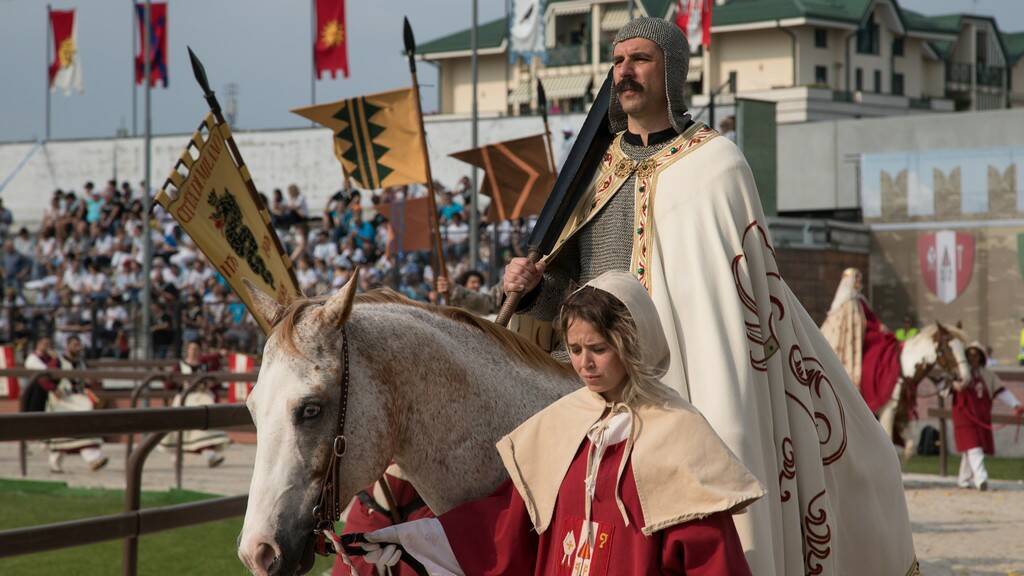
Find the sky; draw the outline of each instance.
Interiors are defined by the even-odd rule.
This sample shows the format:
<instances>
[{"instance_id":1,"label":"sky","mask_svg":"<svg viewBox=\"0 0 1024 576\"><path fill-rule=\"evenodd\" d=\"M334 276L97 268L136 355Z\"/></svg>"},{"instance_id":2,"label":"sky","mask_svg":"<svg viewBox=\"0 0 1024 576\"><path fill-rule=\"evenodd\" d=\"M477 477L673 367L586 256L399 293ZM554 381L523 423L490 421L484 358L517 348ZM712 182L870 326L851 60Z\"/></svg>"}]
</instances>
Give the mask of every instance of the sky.
<instances>
[{"instance_id":1,"label":"sky","mask_svg":"<svg viewBox=\"0 0 1024 576\"><path fill-rule=\"evenodd\" d=\"M153 134L190 133L207 109L188 65L186 47L190 45L204 62L212 87L225 105L227 84L237 84L238 115L234 128L246 130L305 126L309 123L288 111L310 103L311 53L311 0L169 0L168 20L170 87L151 90ZM50 0L53 9L76 9L78 47L83 69L84 94L65 96L60 91L51 95L51 139L95 138L113 136L121 126L132 131L133 53L132 0ZM351 77L319 80L316 84L317 103L408 86L409 76L402 50L402 17L408 15L419 43L470 27L472 0L347 0ZM0 142L40 139L45 133L46 45L46 0L0 0ZM1002 31L1024 30L1024 0L900 0L902 6L928 14L960 12L994 15ZM424 110L428 113L437 109L437 75L435 66L420 61L419 68ZM504 16L505 0L478 0L480 24ZM142 131L143 89L137 91L138 131Z\"/></svg>"}]
</instances>

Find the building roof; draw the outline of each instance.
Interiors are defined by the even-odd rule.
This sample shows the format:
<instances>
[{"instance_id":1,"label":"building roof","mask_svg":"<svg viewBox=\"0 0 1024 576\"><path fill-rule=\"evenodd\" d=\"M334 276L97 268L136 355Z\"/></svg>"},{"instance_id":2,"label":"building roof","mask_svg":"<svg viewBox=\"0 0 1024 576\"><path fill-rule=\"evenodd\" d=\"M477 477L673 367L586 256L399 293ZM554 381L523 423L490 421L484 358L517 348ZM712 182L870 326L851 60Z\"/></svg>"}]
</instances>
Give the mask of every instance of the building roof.
<instances>
[{"instance_id":1,"label":"building roof","mask_svg":"<svg viewBox=\"0 0 1024 576\"><path fill-rule=\"evenodd\" d=\"M1017 62L1024 54L1024 31L1013 33L1006 33L1002 34L1005 47L1007 51L1007 57L1011 65Z\"/></svg>"},{"instance_id":2,"label":"building roof","mask_svg":"<svg viewBox=\"0 0 1024 576\"><path fill-rule=\"evenodd\" d=\"M470 50L470 28L417 45L417 54L435 54L449 52L454 52ZM496 48L500 47L507 37L507 22L505 17L478 25L477 42L479 49Z\"/></svg>"},{"instance_id":3,"label":"building roof","mask_svg":"<svg viewBox=\"0 0 1024 576\"><path fill-rule=\"evenodd\" d=\"M714 7L713 20L715 27L791 18L807 18L856 24L862 22L874 0L731 0L725 4ZM961 14L952 14L929 16L901 7L893 0L897 14L906 30L950 36L959 34L962 19L966 17L991 20L995 26L995 21L992 17ZM469 51L469 28L422 44L417 49L418 54L434 54ZM480 25L478 32L478 46L482 49L500 47L507 39L507 23L505 17ZM1024 55L1024 31L1012 34L999 33L1000 38L1011 64ZM674 6L675 0L638 0L650 15L665 17ZM953 42L937 40L929 43L942 58L947 58ZM580 0L548 0L547 5L551 5Z\"/></svg>"}]
</instances>

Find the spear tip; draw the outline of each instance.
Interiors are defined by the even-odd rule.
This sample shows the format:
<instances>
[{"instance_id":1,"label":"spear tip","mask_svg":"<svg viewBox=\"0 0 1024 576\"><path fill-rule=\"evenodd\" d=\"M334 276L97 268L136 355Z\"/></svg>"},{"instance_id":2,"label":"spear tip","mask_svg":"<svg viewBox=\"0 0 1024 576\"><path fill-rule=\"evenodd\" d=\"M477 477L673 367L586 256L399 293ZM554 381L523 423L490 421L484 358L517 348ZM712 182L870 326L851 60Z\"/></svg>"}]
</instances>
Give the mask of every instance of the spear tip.
<instances>
[{"instance_id":1,"label":"spear tip","mask_svg":"<svg viewBox=\"0 0 1024 576\"><path fill-rule=\"evenodd\" d=\"M187 46L190 60L194 75L198 83L203 90L207 96L211 91L205 69L198 57L191 48L192 47Z\"/></svg>"},{"instance_id":2,"label":"spear tip","mask_svg":"<svg viewBox=\"0 0 1024 576\"><path fill-rule=\"evenodd\" d=\"M415 53L415 41L412 28L407 17L403 17L403 35L406 53L411 55Z\"/></svg>"}]
</instances>

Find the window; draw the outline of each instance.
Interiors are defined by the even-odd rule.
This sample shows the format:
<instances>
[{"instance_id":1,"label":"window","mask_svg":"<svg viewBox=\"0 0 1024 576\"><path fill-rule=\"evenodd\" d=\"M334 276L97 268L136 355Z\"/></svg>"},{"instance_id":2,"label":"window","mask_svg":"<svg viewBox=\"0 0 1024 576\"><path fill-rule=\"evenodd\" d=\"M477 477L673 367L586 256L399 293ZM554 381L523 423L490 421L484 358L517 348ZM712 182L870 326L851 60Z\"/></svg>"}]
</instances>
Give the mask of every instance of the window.
<instances>
[{"instance_id":1,"label":"window","mask_svg":"<svg viewBox=\"0 0 1024 576\"><path fill-rule=\"evenodd\" d=\"M856 37L857 47L857 53L862 54L870 54L875 55L879 54L879 42L880 36L878 24L872 21L868 23L857 31Z\"/></svg>"},{"instance_id":2,"label":"window","mask_svg":"<svg viewBox=\"0 0 1024 576\"><path fill-rule=\"evenodd\" d=\"M873 74L874 86L874 90L877 94L882 92L882 84L881 80L882 76L880 70L874 70Z\"/></svg>"},{"instance_id":3,"label":"window","mask_svg":"<svg viewBox=\"0 0 1024 576\"><path fill-rule=\"evenodd\" d=\"M976 33L976 45L977 61L978 65L983 67L987 65L988 48L987 33L983 30L978 30Z\"/></svg>"},{"instance_id":4,"label":"window","mask_svg":"<svg viewBox=\"0 0 1024 576\"><path fill-rule=\"evenodd\" d=\"M827 66L815 66L815 83L821 85L827 85L828 81Z\"/></svg>"},{"instance_id":5,"label":"window","mask_svg":"<svg viewBox=\"0 0 1024 576\"><path fill-rule=\"evenodd\" d=\"M855 90L859 92L859 91L863 91L863 70L858 67L855 71Z\"/></svg>"},{"instance_id":6,"label":"window","mask_svg":"<svg viewBox=\"0 0 1024 576\"><path fill-rule=\"evenodd\" d=\"M894 73L892 76L892 81L891 92L892 94L901 96L904 95L904 75L899 73Z\"/></svg>"},{"instance_id":7,"label":"window","mask_svg":"<svg viewBox=\"0 0 1024 576\"><path fill-rule=\"evenodd\" d=\"M892 52L893 56L904 56L904 37L898 37L893 39L892 46Z\"/></svg>"},{"instance_id":8,"label":"window","mask_svg":"<svg viewBox=\"0 0 1024 576\"><path fill-rule=\"evenodd\" d=\"M737 90L737 75L738 75L737 71L730 71L728 75L729 92L732 94L735 94Z\"/></svg>"},{"instance_id":9,"label":"window","mask_svg":"<svg viewBox=\"0 0 1024 576\"><path fill-rule=\"evenodd\" d=\"M827 48L827 39L828 37L827 30L822 28L815 28L814 33L814 37L815 47L820 48Z\"/></svg>"}]
</instances>

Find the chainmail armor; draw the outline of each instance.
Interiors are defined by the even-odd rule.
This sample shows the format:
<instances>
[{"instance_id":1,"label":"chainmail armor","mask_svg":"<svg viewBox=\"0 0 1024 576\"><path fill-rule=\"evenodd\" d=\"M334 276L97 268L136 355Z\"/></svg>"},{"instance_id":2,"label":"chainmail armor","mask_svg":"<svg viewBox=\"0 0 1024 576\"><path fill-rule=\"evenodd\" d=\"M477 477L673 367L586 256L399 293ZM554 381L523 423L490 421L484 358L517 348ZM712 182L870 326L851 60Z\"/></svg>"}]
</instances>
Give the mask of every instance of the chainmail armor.
<instances>
[{"instance_id":1,"label":"chainmail armor","mask_svg":"<svg viewBox=\"0 0 1024 576\"><path fill-rule=\"evenodd\" d=\"M569 240L546 271L538 294L532 305L521 311L542 320L555 322L562 302L574 286L582 285L608 271L629 271L632 254L635 201L635 173L629 176L612 198L597 215ZM649 158L669 144L672 140L648 146L637 146L620 139L620 150L635 163Z\"/></svg>"}]
</instances>

